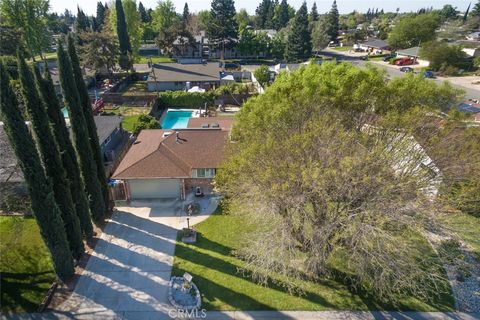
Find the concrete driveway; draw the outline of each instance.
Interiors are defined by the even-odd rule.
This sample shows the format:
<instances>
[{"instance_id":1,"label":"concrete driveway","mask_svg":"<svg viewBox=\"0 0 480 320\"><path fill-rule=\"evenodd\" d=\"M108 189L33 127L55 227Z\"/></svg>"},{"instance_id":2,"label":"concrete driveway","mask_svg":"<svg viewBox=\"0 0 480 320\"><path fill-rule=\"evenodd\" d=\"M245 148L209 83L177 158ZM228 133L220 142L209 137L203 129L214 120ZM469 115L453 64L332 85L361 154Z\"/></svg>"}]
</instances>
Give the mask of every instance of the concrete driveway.
<instances>
[{"instance_id":1,"label":"concrete driveway","mask_svg":"<svg viewBox=\"0 0 480 320\"><path fill-rule=\"evenodd\" d=\"M150 315L154 314L156 319L167 318L170 307L167 297L168 291L168 284L171 274L177 231L186 226L186 216L176 209L183 206L185 202L171 201L150 201L142 203L134 203L127 207L118 207L106 227L93 253L70 298L55 309L55 315L62 314L76 319L83 318L107 318L138 319L142 315ZM202 209L200 215L191 218L191 224L197 223L207 218L215 209L218 204L218 199L208 197L200 200Z\"/></svg>"}]
</instances>

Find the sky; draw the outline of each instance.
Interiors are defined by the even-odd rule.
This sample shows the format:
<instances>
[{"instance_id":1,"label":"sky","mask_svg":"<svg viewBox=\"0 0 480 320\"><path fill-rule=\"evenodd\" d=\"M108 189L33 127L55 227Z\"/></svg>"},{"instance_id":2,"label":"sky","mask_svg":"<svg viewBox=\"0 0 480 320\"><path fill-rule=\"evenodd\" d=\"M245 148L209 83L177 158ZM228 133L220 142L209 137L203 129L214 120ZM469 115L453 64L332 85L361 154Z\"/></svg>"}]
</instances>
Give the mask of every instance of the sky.
<instances>
[{"instance_id":1,"label":"sky","mask_svg":"<svg viewBox=\"0 0 480 320\"><path fill-rule=\"evenodd\" d=\"M446 3L452 5L461 11L465 11L470 1L470 0L380 0L370 0L366 1L360 0L337 0L337 5L339 9L340 13L347 13L355 10L365 12L370 8L378 8L387 11L395 11L398 6L401 12L405 12L416 11L421 8L433 6L435 9L443 7ZM81 7L86 14L91 15L96 13L96 5L98 0L83 0L79 1L65 0L50 0L51 10L60 13L67 9L71 10L75 15L77 11L77 4ZM261 0L235 0L236 9L245 8L252 15ZM195 12L201 10L210 9L210 0L187 0L191 12ZM327 12L330 8L333 0L316 0L319 13ZM175 5L178 12L182 12L186 0L172 0ZM147 8L153 8L157 5L157 0L142 0L143 5ZM303 0L288 0L289 4L297 8L302 4ZM307 0L309 10L315 0ZM473 4L478 0L472 0Z\"/></svg>"}]
</instances>

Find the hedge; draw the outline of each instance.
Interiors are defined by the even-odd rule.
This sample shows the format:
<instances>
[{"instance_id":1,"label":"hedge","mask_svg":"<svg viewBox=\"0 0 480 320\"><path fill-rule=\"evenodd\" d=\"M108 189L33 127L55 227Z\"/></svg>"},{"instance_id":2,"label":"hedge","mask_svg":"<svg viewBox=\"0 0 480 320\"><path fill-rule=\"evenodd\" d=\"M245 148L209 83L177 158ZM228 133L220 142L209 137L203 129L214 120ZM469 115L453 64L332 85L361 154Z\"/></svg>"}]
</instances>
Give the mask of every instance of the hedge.
<instances>
[{"instance_id":1,"label":"hedge","mask_svg":"<svg viewBox=\"0 0 480 320\"><path fill-rule=\"evenodd\" d=\"M206 103L209 105L213 104L215 98L215 94L211 92L207 92L203 93L196 92L192 93L183 91L168 91L160 93L159 99L159 105L164 107L191 108L196 108L203 107Z\"/></svg>"}]
</instances>

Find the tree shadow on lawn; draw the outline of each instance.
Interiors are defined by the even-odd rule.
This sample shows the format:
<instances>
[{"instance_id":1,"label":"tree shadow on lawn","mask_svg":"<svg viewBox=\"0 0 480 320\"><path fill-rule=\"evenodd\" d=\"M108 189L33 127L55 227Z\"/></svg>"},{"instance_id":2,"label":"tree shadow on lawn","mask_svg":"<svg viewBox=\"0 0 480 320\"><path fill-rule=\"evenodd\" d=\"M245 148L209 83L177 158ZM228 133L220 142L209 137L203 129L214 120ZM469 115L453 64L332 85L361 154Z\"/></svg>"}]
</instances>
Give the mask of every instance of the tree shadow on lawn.
<instances>
[{"instance_id":1,"label":"tree shadow on lawn","mask_svg":"<svg viewBox=\"0 0 480 320\"><path fill-rule=\"evenodd\" d=\"M299 297L322 306L327 309L348 310L358 310L362 309L375 310L412 310L412 298L407 301L399 297L397 304L380 300L367 291L360 289L355 289L351 277L344 273L338 270L333 270L334 277L327 279L308 282L328 288L335 293L334 301L328 301L317 293L309 291L305 291L301 294L295 294ZM233 253L234 249L215 242L201 235L195 244L187 245L177 241L175 256L189 262L209 268L225 274L243 279L255 284L250 271L240 272L238 266L219 258L195 250L195 248L215 252L221 255L236 258ZM208 300L217 296L223 301L231 305L239 308L245 310L245 305L252 310L271 310L272 307L259 304L237 303L235 296L229 297L232 291L225 288L228 293L224 295L222 291L215 291L224 288L215 288L215 284L212 286L210 281L199 275L195 275L199 283L199 288L207 288L202 291ZM434 297L435 293L432 293L432 298L426 301L418 300L418 301L436 309L450 311L452 310L452 303L449 299L448 293L440 295L440 297ZM291 294L283 287L281 282L274 282L269 280L267 284L268 288L284 293ZM189 272L193 275L192 270L185 270L174 261L174 268L172 272L180 276L185 272ZM365 308L359 308L356 299L361 301ZM213 309L214 307L207 302L207 308ZM222 294L221 296L213 294L217 292ZM203 281L208 287L202 286ZM344 294L345 290L350 294ZM233 292L235 294L244 295L239 293Z\"/></svg>"},{"instance_id":2,"label":"tree shadow on lawn","mask_svg":"<svg viewBox=\"0 0 480 320\"><path fill-rule=\"evenodd\" d=\"M23 310L27 312L36 311L43 296L48 290L54 277L51 271L42 271L44 272L30 273L20 273L4 272L0 273L0 280L1 296L0 303L2 312L14 312L17 310Z\"/></svg>"},{"instance_id":3,"label":"tree shadow on lawn","mask_svg":"<svg viewBox=\"0 0 480 320\"><path fill-rule=\"evenodd\" d=\"M215 307L208 302L216 297L228 304L240 310L275 310L275 308L261 303L241 293L232 290L211 281L194 271L184 269L174 263L172 274L182 276L185 271L193 275L195 281L203 295L207 298L206 305L207 309L215 309ZM189 262L209 268L230 276L245 280L262 288L262 286L254 281L250 272L246 271L240 272L238 266L219 258L197 251L191 247L196 247L208 250L217 244L204 237L201 237L201 240L192 245L177 244L175 256ZM304 291L302 295L298 297L320 305L327 309L351 309L351 303L352 295L342 293L345 288L338 284L330 281L322 281L317 284L339 291L334 294L340 299L336 303L332 303L316 293L309 291ZM266 287L284 293L289 294L288 290L280 284L269 280ZM218 252L223 255L231 256L232 249L221 245L219 245L217 250L211 250Z\"/></svg>"}]
</instances>

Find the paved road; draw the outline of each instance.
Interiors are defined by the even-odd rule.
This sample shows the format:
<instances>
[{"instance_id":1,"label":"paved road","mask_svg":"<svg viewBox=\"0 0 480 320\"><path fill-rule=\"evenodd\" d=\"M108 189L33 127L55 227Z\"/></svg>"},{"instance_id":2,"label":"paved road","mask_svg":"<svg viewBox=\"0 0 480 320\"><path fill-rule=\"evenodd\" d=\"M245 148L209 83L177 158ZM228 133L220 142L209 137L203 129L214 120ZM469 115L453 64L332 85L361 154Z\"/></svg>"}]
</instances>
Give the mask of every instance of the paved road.
<instances>
[{"instance_id":1,"label":"paved road","mask_svg":"<svg viewBox=\"0 0 480 320\"><path fill-rule=\"evenodd\" d=\"M346 55L341 52L336 52L332 50L326 50L319 52L319 54L332 57L338 58L347 61L351 62L354 64L362 67L366 65L367 61L362 61L359 57L355 57ZM478 90L458 85L453 84L451 85L455 87L461 89L465 91L465 99L480 99L480 89ZM375 63L375 65L386 70L387 74L391 77L395 77L404 76L406 73L401 72L396 68L383 65ZM441 84L442 80L434 79L431 80Z\"/></svg>"}]
</instances>

